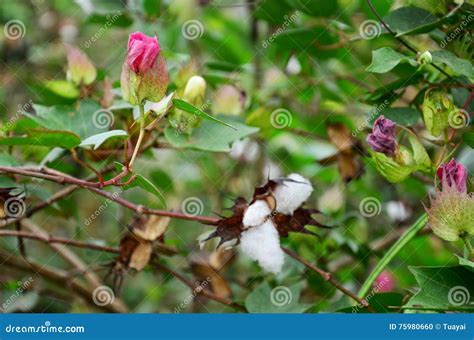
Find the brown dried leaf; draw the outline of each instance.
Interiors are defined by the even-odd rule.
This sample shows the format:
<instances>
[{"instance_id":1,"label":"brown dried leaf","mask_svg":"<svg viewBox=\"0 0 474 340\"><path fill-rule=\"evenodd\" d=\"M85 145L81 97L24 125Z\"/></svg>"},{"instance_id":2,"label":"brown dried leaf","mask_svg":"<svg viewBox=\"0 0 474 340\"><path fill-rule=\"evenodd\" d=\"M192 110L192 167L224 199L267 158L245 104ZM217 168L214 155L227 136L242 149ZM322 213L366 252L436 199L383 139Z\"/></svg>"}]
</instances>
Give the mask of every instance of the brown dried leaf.
<instances>
[{"instance_id":1,"label":"brown dried leaf","mask_svg":"<svg viewBox=\"0 0 474 340\"><path fill-rule=\"evenodd\" d=\"M134 250L132 254L130 259L129 268L136 269L137 271L141 271L149 262L151 257L152 251L152 247L151 242L147 241L141 241Z\"/></svg>"},{"instance_id":2,"label":"brown dried leaf","mask_svg":"<svg viewBox=\"0 0 474 340\"><path fill-rule=\"evenodd\" d=\"M334 123L336 124L331 124L327 126L327 131L330 142L335 145L337 149L341 152L350 151L353 145L353 138L348 128L345 124L341 123Z\"/></svg>"},{"instance_id":3,"label":"brown dried leaf","mask_svg":"<svg viewBox=\"0 0 474 340\"><path fill-rule=\"evenodd\" d=\"M220 269L223 267L218 268L214 267L211 262L211 258L213 257L213 254L217 254L219 250L211 254L204 252L199 252L193 253L190 257L191 270L194 274L202 286L201 282L210 282L212 292L217 295L221 297L228 297L232 295L230 287L225 278L220 274Z\"/></svg>"},{"instance_id":4,"label":"brown dried leaf","mask_svg":"<svg viewBox=\"0 0 474 340\"><path fill-rule=\"evenodd\" d=\"M135 224L134 223L132 231L135 235L144 240L150 241L154 241L164 234L170 222L170 218L161 216L151 215L146 221L141 220Z\"/></svg>"}]
</instances>

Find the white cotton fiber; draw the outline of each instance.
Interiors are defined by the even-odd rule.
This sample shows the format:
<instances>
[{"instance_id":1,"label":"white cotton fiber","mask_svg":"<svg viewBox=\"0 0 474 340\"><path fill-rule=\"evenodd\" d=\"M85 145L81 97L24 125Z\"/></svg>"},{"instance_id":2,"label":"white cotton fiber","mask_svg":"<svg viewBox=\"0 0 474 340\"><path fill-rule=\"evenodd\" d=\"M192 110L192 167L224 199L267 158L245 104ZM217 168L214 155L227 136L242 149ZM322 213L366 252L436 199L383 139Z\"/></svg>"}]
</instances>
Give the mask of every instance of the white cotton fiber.
<instances>
[{"instance_id":1,"label":"white cotton fiber","mask_svg":"<svg viewBox=\"0 0 474 340\"><path fill-rule=\"evenodd\" d=\"M261 225L249 229L243 232L241 236L241 246L244 253L259 263L259 264L265 271L277 274L281 271L284 261L284 254L280 246L280 242L279 235L272 221L269 220Z\"/></svg>"},{"instance_id":2,"label":"white cotton fiber","mask_svg":"<svg viewBox=\"0 0 474 340\"><path fill-rule=\"evenodd\" d=\"M290 215L304 203L310 196L313 190L313 188L309 180L298 174L294 173L295 174L290 174L287 178L288 180L284 180L281 184L277 185L273 192L273 196L275 197L277 205L276 210L281 213L286 215Z\"/></svg>"},{"instance_id":3,"label":"white cotton fiber","mask_svg":"<svg viewBox=\"0 0 474 340\"><path fill-rule=\"evenodd\" d=\"M263 223L268 216L270 215L271 211L266 201L262 200L256 200L253 204L249 205L247 209L244 214L242 222L245 228L257 226Z\"/></svg>"}]
</instances>

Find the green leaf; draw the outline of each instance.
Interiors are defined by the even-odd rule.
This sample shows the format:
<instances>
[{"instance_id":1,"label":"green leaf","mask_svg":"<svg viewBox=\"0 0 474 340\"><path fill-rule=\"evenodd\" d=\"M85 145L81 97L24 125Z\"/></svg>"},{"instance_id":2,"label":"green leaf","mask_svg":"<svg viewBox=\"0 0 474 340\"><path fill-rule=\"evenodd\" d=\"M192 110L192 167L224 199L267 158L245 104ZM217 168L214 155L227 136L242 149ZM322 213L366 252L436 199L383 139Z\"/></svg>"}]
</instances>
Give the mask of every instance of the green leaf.
<instances>
[{"instance_id":1,"label":"green leaf","mask_svg":"<svg viewBox=\"0 0 474 340\"><path fill-rule=\"evenodd\" d=\"M330 16L336 14L339 10L338 1L312 0L303 1L297 0L286 0L286 3L293 7L293 8L304 12L312 16L319 17L325 17Z\"/></svg>"},{"instance_id":2,"label":"green leaf","mask_svg":"<svg viewBox=\"0 0 474 340\"><path fill-rule=\"evenodd\" d=\"M449 67L458 75L464 75L470 78L474 78L474 68L472 64L469 60L462 59L455 56L452 52L445 50L439 50L431 52L434 63L438 64L440 63L445 64Z\"/></svg>"},{"instance_id":3,"label":"green leaf","mask_svg":"<svg viewBox=\"0 0 474 340\"><path fill-rule=\"evenodd\" d=\"M45 88L55 94L64 98L74 99L79 97L80 93L79 89L72 83L68 81L64 80L53 80L45 83Z\"/></svg>"},{"instance_id":4,"label":"green leaf","mask_svg":"<svg viewBox=\"0 0 474 340\"><path fill-rule=\"evenodd\" d=\"M390 108L386 108L380 111L380 114L377 116L381 115L393 121L399 125L406 126L412 126L416 124L421 117L421 113L417 109L408 107L392 107ZM376 118L378 117L373 117Z\"/></svg>"},{"instance_id":5,"label":"green leaf","mask_svg":"<svg viewBox=\"0 0 474 340\"><path fill-rule=\"evenodd\" d=\"M216 122L236 130L236 128L228 123L227 123L212 116L199 109L188 103L187 102L180 99L173 99L173 103L175 107L184 111L206 119L211 121Z\"/></svg>"},{"instance_id":6,"label":"green leaf","mask_svg":"<svg viewBox=\"0 0 474 340\"><path fill-rule=\"evenodd\" d=\"M129 184L123 187L124 191L134 187L140 187L146 191L158 197L163 207L166 207L166 202L165 198L154 184L147 179L141 175L135 174L136 178Z\"/></svg>"},{"instance_id":7,"label":"green leaf","mask_svg":"<svg viewBox=\"0 0 474 340\"><path fill-rule=\"evenodd\" d=\"M248 126L238 122L228 117L222 117L223 121L231 122L235 129L234 131L208 121L204 121L201 125L193 130L191 135L189 136L171 127L166 129L164 134L169 143L178 148L187 148L217 152L226 152L230 151L231 143L237 140L258 132L258 128Z\"/></svg>"},{"instance_id":8,"label":"green leaf","mask_svg":"<svg viewBox=\"0 0 474 340\"><path fill-rule=\"evenodd\" d=\"M474 273L463 266L457 266L453 267L409 267L410 271L414 274L415 278L419 285L420 291L409 300L405 307L416 307L442 309L457 309L474 310L474 279Z\"/></svg>"},{"instance_id":9,"label":"green leaf","mask_svg":"<svg viewBox=\"0 0 474 340\"><path fill-rule=\"evenodd\" d=\"M21 136L15 136L0 138L0 145L31 145L53 147L58 147L67 149L76 147L80 144L80 140L79 136L71 132L65 131L43 130L28 130L28 136L23 137Z\"/></svg>"},{"instance_id":10,"label":"green leaf","mask_svg":"<svg viewBox=\"0 0 474 340\"><path fill-rule=\"evenodd\" d=\"M89 137L82 141L79 146L81 147L85 147L92 146L94 150L98 149L105 141L109 139L114 138L126 139L128 135L127 131L121 130L112 130L106 132L100 133Z\"/></svg>"},{"instance_id":11,"label":"green leaf","mask_svg":"<svg viewBox=\"0 0 474 340\"><path fill-rule=\"evenodd\" d=\"M85 100L74 106L66 106L60 105L48 107L40 105L33 105L35 113L24 112L24 114L35 121L41 126L47 129L61 131L69 131L78 135L83 139L88 137L108 130L109 126L108 123L113 121L113 117L110 112L104 110L95 102L91 100Z\"/></svg>"},{"instance_id":12,"label":"green leaf","mask_svg":"<svg viewBox=\"0 0 474 340\"><path fill-rule=\"evenodd\" d=\"M391 292L386 292L384 293L378 293L373 295L369 298L367 298L371 308L377 313L393 313L397 311L397 309L392 307L401 307L403 304L403 300L404 296L400 294ZM338 310L338 312L345 313L372 313L369 309L360 304L355 306L345 308Z\"/></svg>"},{"instance_id":13,"label":"green leaf","mask_svg":"<svg viewBox=\"0 0 474 340\"><path fill-rule=\"evenodd\" d=\"M464 142L469 146L474 149L474 132L469 132L471 133L464 133L462 137Z\"/></svg>"},{"instance_id":14,"label":"green leaf","mask_svg":"<svg viewBox=\"0 0 474 340\"><path fill-rule=\"evenodd\" d=\"M6 153L0 153L0 166L14 166L18 165L18 163L16 159L12 156Z\"/></svg>"},{"instance_id":15,"label":"green leaf","mask_svg":"<svg viewBox=\"0 0 474 340\"><path fill-rule=\"evenodd\" d=\"M390 12L386 17L385 15L384 20L392 30L396 32L397 36L417 34L430 32L440 24L437 17L434 16L430 13L418 7L408 6L410 7L402 7Z\"/></svg>"},{"instance_id":16,"label":"green leaf","mask_svg":"<svg viewBox=\"0 0 474 340\"><path fill-rule=\"evenodd\" d=\"M403 165L396 162L391 158L382 153L376 152L371 150L367 150L371 156L371 160L376 168L380 174L386 178L389 182L394 183L398 183L403 181L409 177L417 168L412 165Z\"/></svg>"},{"instance_id":17,"label":"green leaf","mask_svg":"<svg viewBox=\"0 0 474 340\"><path fill-rule=\"evenodd\" d=\"M112 26L121 27L127 27L133 24L133 18L128 14L121 11L115 11L117 12L103 13L105 14L99 13L95 13L90 16L89 17L86 23L91 23L100 25L103 27L108 27ZM84 43L86 47L93 44L95 41L89 40Z\"/></svg>"},{"instance_id":18,"label":"green leaf","mask_svg":"<svg viewBox=\"0 0 474 340\"><path fill-rule=\"evenodd\" d=\"M390 47L384 47L379 49L372 52L372 63L367 67L367 71L375 73L385 73L391 70L396 67L399 63L404 62L408 62L414 66L418 65L415 60L402 54L397 52Z\"/></svg>"},{"instance_id":19,"label":"green leaf","mask_svg":"<svg viewBox=\"0 0 474 340\"><path fill-rule=\"evenodd\" d=\"M245 301L245 306L249 313L302 313L309 309L312 306L308 304L299 304L299 299L302 286L300 282L290 287L280 286L271 289L268 283L264 282L248 295Z\"/></svg>"},{"instance_id":20,"label":"green leaf","mask_svg":"<svg viewBox=\"0 0 474 340\"><path fill-rule=\"evenodd\" d=\"M413 152L413 157L417 165L419 170L425 171L429 172L431 169L431 160L426 150L422 144L421 144L416 136L410 134L408 138Z\"/></svg>"}]
</instances>

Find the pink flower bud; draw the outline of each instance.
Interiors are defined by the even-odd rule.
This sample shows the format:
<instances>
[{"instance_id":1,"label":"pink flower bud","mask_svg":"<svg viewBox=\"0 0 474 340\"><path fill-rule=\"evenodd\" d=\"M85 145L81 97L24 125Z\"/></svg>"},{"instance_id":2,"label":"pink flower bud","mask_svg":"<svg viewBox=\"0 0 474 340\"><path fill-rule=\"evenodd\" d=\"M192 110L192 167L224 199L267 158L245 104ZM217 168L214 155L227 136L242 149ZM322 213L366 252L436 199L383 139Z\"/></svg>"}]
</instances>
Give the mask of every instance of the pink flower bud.
<instances>
[{"instance_id":1,"label":"pink flower bud","mask_svg":"<svg viewBox=\"0 0 474 340\"><path fill-rule=\"evenodd\" d=\"M122 68L121 83L122 92L124 99L135 105L142 104L144 100L159 102L165 95L168 83L168 76L165 61L160 52L160 46L156 37L150 37L140 32L130 33L128 44L127 55Z\"/></svg>"},{"instance_id":2,"label":"pink flower bud","mask_svg":"<svg viewBox=\"0 0 474 340\"><path fill-rule=\"evenodd\" d=\"M395 279L391 273L387 271L383 271L377 278L375 281L374 286L374 291L376 288L377 292L388 292L392 291L395 287Z\"/></svg>"},{"instance_id":3,"label":"pink flower bud","mask_svg":"<svg viewBox=\"0 0 474 340\"><path fill-rule=\"evenodd\" d=\"M395 138L395 124L392 120L387 119L382 115L374 122L373 127L372 133L367 136L367 142L374 151L386 154L388 156L392 156L395 152L397 144Z\"/></svg>"},{"instance_id":4,"label":"pink flower bud","mask_svg":"<svg viewBox=\"0 0 474 340\"><path fill-rule=\"evenodd\" d=\"M129 66L135 73L139 73L143 74L152 69L155 62L160 51L160 47L158 42L157 37L150 37L140 32L136 32L129 35L128 47L127 62Z\"/></svg>"},{"instance_id":5,"label":"pink flower bud","mask_svg":"<svg viewBox=\"0 0 474 340\"><path fill-rule=\"evenodd\" d=\"M88 85L92 84L96 80L97 72L95 67L86 54L76 47L65 43L65 49L66 49L68 65L67 72L67 78L76 85Z\"/></svg>"},{"instance_id":6,"label":"pink flower bud","mask_svg":"<svg viewBox=\"0 0 474 340\"><path fill-rule=\"evenodd\" d=\"M458 164L455 159L451 159L448 163L441 165L437 170L437 176L441 183L441 190L445 189L446 185L450 187L455 186L459 192L463 193L467 192L467 171L466 167L462 164Z\"/></svg>"}]
</instances>

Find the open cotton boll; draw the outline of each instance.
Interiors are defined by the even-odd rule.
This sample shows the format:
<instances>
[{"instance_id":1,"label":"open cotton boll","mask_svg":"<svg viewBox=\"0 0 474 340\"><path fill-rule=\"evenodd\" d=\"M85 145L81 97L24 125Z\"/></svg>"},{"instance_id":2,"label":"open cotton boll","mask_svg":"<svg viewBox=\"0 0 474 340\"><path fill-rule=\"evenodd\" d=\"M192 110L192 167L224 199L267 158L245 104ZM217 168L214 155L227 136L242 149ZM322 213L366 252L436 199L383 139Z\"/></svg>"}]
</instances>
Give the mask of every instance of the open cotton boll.
<instances>
[{"instance_id":1,"label":"open cotton boll","mask_svg":"<svg viewBox=\"0 0 474 340\"><path fill-rule=\"evenodd\" d=\"M259 264L265 271L277 274L281 271L284 261L284 254L280 246L280 242L279 235L272 221L269 220L261 225L249 229L243 232L241 236L241 246L244 253L259 263Z\"/></svg>"},{"instance_id":2,"label":"open cotton boll","mask_svg":"<svg viewBox=\"0 0 474 340\"><path fill-rule=\"evenodd\" d=\"M313 188L309 180L298 174L294 173L289 175L281 184L277 185L273 191L273 195L277 203L276 210L281 213L286 215L290 215L304 203L308 199L312 192Z\"/></svg>"},{"instance_id":3,"label":"open cotton boll","mask_svg":"<svg viewBox=\"0 0 474 340\"><path fill-rule=\"evenodd\" d=\"M245 228L257 226L263 223L270 214L271 210L265 200L256 200L253 204L249 205L243 216L243 224Z\"/></svg>"}]
</instances>

